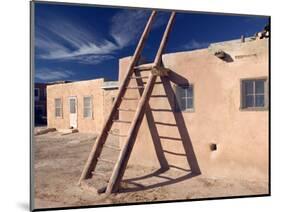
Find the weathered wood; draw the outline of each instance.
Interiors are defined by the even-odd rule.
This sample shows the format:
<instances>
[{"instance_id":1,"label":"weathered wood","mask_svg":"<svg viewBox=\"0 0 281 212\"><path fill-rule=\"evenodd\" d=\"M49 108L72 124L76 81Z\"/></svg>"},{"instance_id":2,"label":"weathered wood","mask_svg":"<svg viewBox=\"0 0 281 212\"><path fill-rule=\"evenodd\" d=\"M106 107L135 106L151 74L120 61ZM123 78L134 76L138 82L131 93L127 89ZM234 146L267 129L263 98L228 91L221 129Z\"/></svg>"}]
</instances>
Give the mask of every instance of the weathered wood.
<instances>
[{"instance_id":1,"label":"weathered wood","mask_svg":"<svg viewBox=\"0 0 281 212\"><path fill-rule=\"evenodd\" d=\"M148 76L132 76L129 78L134 79L148 79Z\"/></svg>"},{"instance_id":2,"label":"weathered wood","mask_svg":"<svg viewBox=\"0 0 281 212\"><path fill-rule=\"evenodd\" d=\"M109 181L106 191L107 194L117 191L125 171L127 164L135 142L137 134L144 116L145 111L146 107L145 107L151 95L157 76L150 74L147 83L140 100L138 104L136 112L131 126L129 130L128 137L125 142L118 159L113 171L113 173ZM157 52L154 62L157 66L161 66L161 58L165 48L170 30L175 17L175 12L172 12L168 23L161 41L160 46Z\"/></svg>"},{"instance_id":3,"label":"weathered wood","mask_svg":"<svg viewBox=\"0 0 281 212\"><path fill-rule=\"evenodd\" d=\"M123 97L130 80L130 78L134 71L134 67L135 67L139 59L144 46L144 44L146 40L151 29L152 25L153 22L157 12L153 10L148 21L141 37L135 51L130 64L125 75L125 77L119 88L119 92L117 96L112 109L107 119L106 120L101 133L97 139L97 140L90 153L87 161L85 165L80 178L78 184L80 184L82 180L86 179L91 177L91 171L94 170L97 163L97 159L101 153L102 147L107 137L107 133L110 129L113 123L112 119L113 120L119 107L121 103L122 97Z\"/></svg>"},{"instance_id":4,"label":"weathered wood","mask_svg":"<svg viewBox=\"0 0 281 212\"><path fill-rule=\"evenodd\" d=\"M141 98L134 98L122 97L122 100L139 100Z\"/></svg>"},{"instance_id":5,"label":"weathered wood","mask_svg":"<svg viewBox=\"0 0 281 212\"><path fill-rule=\"evenodd\" d=\"M120 120L113 120L113 122L119 123L123 123L130 124L131 122L132 121Z\"/></svg>"},{"instance_id":6,"label":"weathered wood","mask_svg":"<svg viewBox=\"0 0 281 212\"><path fill-rule=\"evenodd\" d=\"M110 145L106 144L104 144L104 147L118 151L122 150L117 146Z\"/></svg>"},{"instance_id":7,"label":"weathered wood","mask_svg":"<svg viewBox=\"0 0 281 212\"><path fill-rule=\"evenodd\" d=\"M165 49L168 37L171 30L171 27L173 23L175 18L175 14L177 13L173 12L172 12L167 25L164 33L158 50L154 61L155 66L158 66L156 67L163 65L161 64L162 62L162 55Z\"/></svg>"},{"instance_id":8,"label":"weathered wood","mask_svg":"<svg viewBox=\"0 0 281 212\"><path fill-rule=\"evenodd\" d=\"M135 112L137 110L133 109L128 109L122 108L118 108L119 111L124 111L131 112Z\"/></svg>"},{"instance_id":9,"label":"weathered wood","mask_svg":"<svg viewBox=\"0 0 281 212\"><path fill-rule=\"evenodd\" d=\"M127 137L127 135L124 135L116 133L109 131L108 134L115 136L123 137Z\"/></svg>"},{"instance_id":10,"label":"weathered wood","mask_svg":"<svg viewBox=\"0 0 281 212\"><path fill-rule=\"evenodd\" d=\"M145 106L148 101L153 89L154 83L157 77L150 74L148 81L148 83L144 90L143 94L137 108L135 115L128 133L128 136L125 142L124 146L123 146L118 159L114 168L113 173L109 181L106 191L107 194L117 191L118 188L125 171L130 155L136 139L137 133L141 124L145 111Z\"/></svg>"},{"instance_id":11,"label":"weathered wood","mask_svg":"<svg viewBox=\"0 0 281 212\"><path fill-rule=\"evenodd\" d=\"M144 88L144 86L128 86L127 89L140 89Z\"/></svg>"},{"instance_id":12,"label":"weathered wood","mask_svg":"<svg viewBox=\"0 0 281 212\"><path fill-rule=\"evenodd\" d=\"M108 163L115 164L115 161L110 160L102 158L98 158L98 160L104 162Z\"/></svg>"},{"instance_id":13,"label":"weathered wood","mask_svg":"<svg viewBox=\"0 0 281 212\"><path fill-rule=\"evenodd\" d=\"M134 67L134 70L140 71L144 71L152 69L155 65L153 64L155 63L150 63L148 64L144 64L137 66Z\"/></svg>"}]
</instances>

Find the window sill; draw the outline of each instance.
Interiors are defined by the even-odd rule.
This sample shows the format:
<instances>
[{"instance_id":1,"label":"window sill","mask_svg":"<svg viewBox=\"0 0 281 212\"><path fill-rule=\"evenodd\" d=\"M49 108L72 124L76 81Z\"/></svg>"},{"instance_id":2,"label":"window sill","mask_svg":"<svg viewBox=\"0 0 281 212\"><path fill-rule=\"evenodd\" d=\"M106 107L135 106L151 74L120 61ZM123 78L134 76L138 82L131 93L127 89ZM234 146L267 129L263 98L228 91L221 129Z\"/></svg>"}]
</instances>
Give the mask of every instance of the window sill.
<instances>
[{"instance_id":1,"label":"window sill","mask_svg":"<svg viewBox=\"0 0 281 212\"><path fill-rule=\"evenodd\" d=\"M241 108L240 106L239 110L242 111L268 111L268 107L257 107L245 108Z\"/></svg>"},{"instance_id":2,"label":"window sill","mask_svg":"<svg viewBox=\"0 0 281 212\"><path fill-rule=\"evenodd\" d=\"M186 110L182 110L176 112L187 113L194 113L195 111L195 109L188 109Z\"/></svg>"}]
</instances>

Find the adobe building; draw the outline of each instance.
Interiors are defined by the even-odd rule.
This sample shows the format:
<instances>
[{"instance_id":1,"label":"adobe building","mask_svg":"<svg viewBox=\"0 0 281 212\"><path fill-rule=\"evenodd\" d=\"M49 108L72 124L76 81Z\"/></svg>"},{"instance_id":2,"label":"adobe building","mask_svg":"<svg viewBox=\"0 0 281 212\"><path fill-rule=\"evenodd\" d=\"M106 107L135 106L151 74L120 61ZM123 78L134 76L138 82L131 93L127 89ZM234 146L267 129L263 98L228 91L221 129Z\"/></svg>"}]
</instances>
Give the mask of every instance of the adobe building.
<instances>
[{"instance_id":1,"label":"adobe building","mask_svg":"<svg viewBox=\"0 0 281 212\"><path fill-rule=\"evenodd\" d=\"M74 129L78 129L79 132L86 132L97 133L101 131L102 125L107 114L109 113L118 90L118 82L114 81L105 81L102 77L101 79L97 79L85 81L55 83L47 86L47 112L48 128L56 128L57 130Z\"/></svg>"},{"instance_id":2,"label":"adobe building","mask_svg":"<svg viewBox=\"0 0 281 212\"><path fill-rule=\"evenodd\" d=\"M269 42L267 38L254 37L212 44L207 48L198 50L165 54L162 58L164 66L171 70L168 77L158 78L149 101L148 110L141 125L129 163L155 167L168 163L169 166L186 170L194 170L198 173L215 178L227 177L244 179L268 181L269 136L268 89L269 63ZM119 81L122 82L131 57L126 57L119 60ZM133 109L137 107L138 101L122 101L121 108ZM133 120L134 113L120 111L119 116L121 120ZM128 90L125 96L129 98L136 98L140 96L139 90ZM120 126L120 134L127 134L129 125L124 124ZM131 86L145 84L145 79L141 83L134 81ZM145 76L150 73L143 71L140 76Z\"/></svg>"}]
</instances>

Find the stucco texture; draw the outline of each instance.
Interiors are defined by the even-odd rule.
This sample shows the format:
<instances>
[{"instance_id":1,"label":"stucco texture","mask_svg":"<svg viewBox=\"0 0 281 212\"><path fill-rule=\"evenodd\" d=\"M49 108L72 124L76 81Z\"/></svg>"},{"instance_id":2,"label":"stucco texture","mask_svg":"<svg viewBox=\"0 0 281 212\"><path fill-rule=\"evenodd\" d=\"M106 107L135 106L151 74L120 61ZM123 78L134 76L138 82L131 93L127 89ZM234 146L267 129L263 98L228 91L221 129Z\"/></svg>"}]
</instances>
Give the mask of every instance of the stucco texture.
<instances>
[{"instance_id":1,"label":"stucco texture","mask_svg":"<svg viewBox=\"0 0 281 212\"><path fill-rule=\"evenodd\" d=\"M237 42L212 45L207 49L167 54L163 55L163 62L165 67L171 69L168 77L158 78L153 90L152 96L149 102L148 111L143 121L129 163L150 166L158 166L165 164L164 160L171 166L194 170L203 175L216 178L225 177L268 181L268 173L269 115L267 109L250 111L241 109L241 80L246 79L264 78L268 79L269 70L268 39L263 39L243 43ZM175 109L174 86L188 81L194 88L194 110L187 112L180 112ZM123 79L127 67L130 61L130 57L120 59L119 66L119 81ZM213 54L218 50L222 50L228 54L230 60L224 61ZM122 102L124 108L137 108L137 101ZM119 119L132 120L134 113L122 112ZM126 92L126 97L135 97L139 96L138 90ZM121 134L128 132L128 126L120 125ZM210 144L217 144L217 151L211 151ZM143 77L149 72L142 72ZM135 81L130 85L136 85ZM156 95L168 95L162 97ZM154 124L149 123L153 120Z\"/></svg>"}]
</instances>

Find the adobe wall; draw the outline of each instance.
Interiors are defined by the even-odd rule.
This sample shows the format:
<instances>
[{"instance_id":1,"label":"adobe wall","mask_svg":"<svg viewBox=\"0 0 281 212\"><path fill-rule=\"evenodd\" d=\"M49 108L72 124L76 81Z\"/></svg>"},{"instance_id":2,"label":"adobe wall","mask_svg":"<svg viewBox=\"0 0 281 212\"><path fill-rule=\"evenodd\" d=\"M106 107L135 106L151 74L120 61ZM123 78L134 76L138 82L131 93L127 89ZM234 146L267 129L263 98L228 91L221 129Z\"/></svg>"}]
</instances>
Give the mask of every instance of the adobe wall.
<instances>
[{"instance_id":1,"label":"adobe wall","mask_svg":"<svg viewBox=\"0 0 281 212\"><path fill-rule=\"evenodd\" d=\"M151 108L161 110L152 112L155 122L170 123L172 126L155 125L161 140L157 148L165 150L164 155L170 165L188 169L197 161L202 174L211 177L218 178L222 177L241 178L251 180L268 180L268 114L268 110L256 111L245 111L240 109L240 80L246 78L268 77L269 68L268 61L268 40L264 39L242 43L225 43L213 45L206 49L174 53L163 55L163 64L174 72L169 76L172 81L170 86L166 86L166 90L170 90L176 82L188 80L194 87L194 112L178 112L174 113L168 110L173 110L167 98L151 98L149 104ZM150 132L147 120L146 117L141 126L129 163L150 166L159 167L159 163ZM119 80L123 79L130 57L119 60ZM223 50L231 56L233 62L225 62L213 55L216 50ZM152 95L166 95L163 84L155 84ZM132 113L120 113L120 119L132 120ZM136 102L123 103L123 107L136 108ZM130 91L127 96L134 97L139 96L137 91ZM217 144L217 151L211 151L210 144ZM123 125L120 129L121 133L126 133L128 128ZM176 124L182 128L181 132L172 124ZM188 152L189 164L186 158L186 151ZM185 139L185 151L182 144ZM195 158L191 159L194 151ZM185 121L181 124L181 118ZM158 156L161 157L158 150ZM158 82L162 81L158 78Z\"/></svg>"},{"instance_id":2,"label":"adobe wall","mask_svg":"<svg viewBox=\"0 0 281 212\"><path fill-rule=\"evenodd\" d=\"M105 92L101 89L104 79L94 79L96 80L82 81L70 83L60 84L51 85L47 86L47 107L48 127L53 127L59 129L65 129L69 128L70 124L69 115L69 97L73 96L77 97L77 123L77 127L80 132L94 132L96 133L101 131L102 125L104 121L104 103L103 92ZM83 96L92 96L93 104L92 102L93 110L93 118L83 118ZM63 118L55 117L55 98L62 98L63 100L62 106L63 110Z\"/></svg>"}]
</instances>

